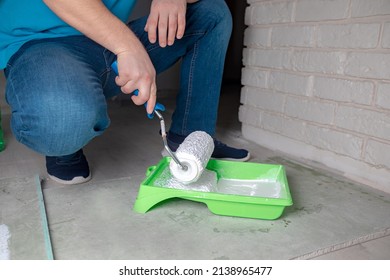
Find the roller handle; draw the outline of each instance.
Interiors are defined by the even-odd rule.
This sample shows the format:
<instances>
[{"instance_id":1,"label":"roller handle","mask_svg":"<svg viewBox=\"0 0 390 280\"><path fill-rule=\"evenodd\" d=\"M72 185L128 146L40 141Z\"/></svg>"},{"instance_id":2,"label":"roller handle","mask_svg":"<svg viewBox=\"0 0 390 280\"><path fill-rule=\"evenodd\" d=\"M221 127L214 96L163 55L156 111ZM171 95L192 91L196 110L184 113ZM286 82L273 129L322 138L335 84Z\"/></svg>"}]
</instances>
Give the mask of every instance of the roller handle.
<instances>
[{"instance_id":1,"label":"roller handle","mask_svg":"<svg viewBox=\"0 0 390 280\"><path fill-rule=\"evenodd\" d=\"M154 109L154 111L158 110L161 111L165 111L165 107L164 105L160 103L156 103ZM111 67L118 76L118 66L117 61L114 61L111 65ZM136 96L138 96L139 92L139 90L137 89L131 93L135 95ZM150 114L147 113L147 115L149 119L153 119L154 115L154 113ZM144 105L146 109L147 106L147 102Z\"/></svg>"}]
</instances>

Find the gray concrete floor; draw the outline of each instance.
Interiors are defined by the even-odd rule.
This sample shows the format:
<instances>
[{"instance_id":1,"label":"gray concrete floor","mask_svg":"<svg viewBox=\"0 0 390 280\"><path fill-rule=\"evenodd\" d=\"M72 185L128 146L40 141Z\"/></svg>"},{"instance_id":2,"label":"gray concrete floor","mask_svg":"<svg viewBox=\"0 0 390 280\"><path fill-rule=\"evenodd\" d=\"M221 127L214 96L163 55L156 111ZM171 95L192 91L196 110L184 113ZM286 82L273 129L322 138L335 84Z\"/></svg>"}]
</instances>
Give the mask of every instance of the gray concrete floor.
<instances>
[{"instance_id":1,"label":"gray concrete floor","mask_svg":"<svg viewBox=\"0 0 390 280\"><path fill-rule=\"evenodd\" d=\"M158 119L150 120L146 118L143 106L137 108L127 98L118 98L109 102L109 108L112 124L108 130L100 137L93 140L85 149L93 175L93 178L89 185L126 178L135 178L135 184L139 183L143 176L147 167L156 164L161 158L162 142L158 133L159 125ZM306 182L315 182L317 186L326 186L332 184L354 188L364 188L364 193L378 197L388 205L390 195L373 190L349 181L330 171L316 167L311 167L286 156L259 146L241 138L240 125L237 118L238 112L240 87L235 86L225 86L221 99L218 126L218 138L228 144L244 147L250 150L252 156L251 161L261 163L277 162L295 167L291 170L295 172L291 178L291 188L297 188ZM43 181L42 185L44 190L46 202L48 206L49 226L54 233L59 230L59 223L64 223L66 219L56 222L56 215L64 215L63 211L70 210L71 203L65 208L56 208L58 196L54 195L56 190L82 190L83 186L71 187L58 185L50 181L47 177L44 165L44 157L30 150L18 143L10 133L9 124L9 115L5 114L3 118L3 125L7 142L7 149L0 154L0 179L23 178L39 174ZM380 235L374 235L367 239L356 239L348 245L335 247L329 253L325 250L321 255L304 255L306 259L390 259L390 232L388 228ZM168 110L164 114L169 127L169 117L173 111L174 105L174 99L169 92L159 93L159 101L167 106ZM270 225L283 224L286 228L290 222L288 217L298 213L300 215L305 211L309 213L308 209L296 206L295 208L287 209L285 217ZM316 230L310 228L310 223L300 225L314 231L312 236L308 235L312 248L321 249L320 241L315 238ZM64 258L72 258L71 248L62 244L57 248L68 248L67 254L56 253ZM66 243L63 236L59 235L52 240L54 249L57 242ZM293 199L304 205L304 201L300 201L299 192L295 192ZM239 225L240 221L226 218L230 226L235 222ZM358 219L361 213L354 212L352 219ZM236 258L240 259L245 258L244 254L237 253ZM90 220L91 230L96 230L96 225ZM300 178L311 176L311 181L306 181ZM205 253L198 258L212 256ZM381 223L372 232L381 229ZM315 213L318 209L313 208L310 212ZM73 228L73 233L77 234L77 228ZM236 232L238 237L244 233ZM87 251L83 256L90 256ZM75 251L80 250L81 243ZM79 254L74 258L82 258ZM158 224L162 221L153 221ZM160 256L156 253L153 257ZM219 240L218 242L230 242ZM284 250L289 251L288 246Z\"/></svg>"}]
</instances>

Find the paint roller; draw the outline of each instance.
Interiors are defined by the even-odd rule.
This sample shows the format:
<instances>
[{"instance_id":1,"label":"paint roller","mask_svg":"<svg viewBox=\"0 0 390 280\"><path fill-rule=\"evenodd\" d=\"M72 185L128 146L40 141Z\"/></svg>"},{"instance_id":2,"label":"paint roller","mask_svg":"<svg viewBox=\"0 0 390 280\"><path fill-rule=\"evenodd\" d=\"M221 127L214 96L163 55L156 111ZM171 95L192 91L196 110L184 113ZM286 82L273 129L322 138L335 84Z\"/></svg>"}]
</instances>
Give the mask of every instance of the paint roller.
<instances>
[{"instance_id":1,"label":"paint roller","mask_svg":"<svg viewBox=\"0 0 390 280\"><path fill-rule=\"evenodd\" d=\"M214 142L211 136L205 132L201 131L197 131L190 133L179 146L175 154L173 153L168 146L166 137L167 137L164 118L160 112L165 110L165 106L157 102L154 109L154 114L157 115L160 121L161 133L165 149L174 161L171 161L169 166L172 176L180 182L187 184L196 182L200 177L205 169L214 149ZM117 62L115 62L111 65L116 74L118 74ZM148 114L148 118L153 119L153 114ZM138 89L132 93L138 96ZM148 105L145 102L145 107Z\"/></svg>"},{"instance_id":2,"label":"paint roller","mask_svg":"<svg viewBox=\"0 0 390 280\"><path fill-rule=\"evenodd\" d=\"M181 163L181 164L185 166L185 169L183 169L173 161L170 162L170 170L172 175L179 181L185 184L195 183L200 177L205 169L208 162L213 152L214 148L214 142L211 136L205 132L201 131L195 131L188 135L178 148L176 152L176 156Z\"/></svg>"}]
</instances>

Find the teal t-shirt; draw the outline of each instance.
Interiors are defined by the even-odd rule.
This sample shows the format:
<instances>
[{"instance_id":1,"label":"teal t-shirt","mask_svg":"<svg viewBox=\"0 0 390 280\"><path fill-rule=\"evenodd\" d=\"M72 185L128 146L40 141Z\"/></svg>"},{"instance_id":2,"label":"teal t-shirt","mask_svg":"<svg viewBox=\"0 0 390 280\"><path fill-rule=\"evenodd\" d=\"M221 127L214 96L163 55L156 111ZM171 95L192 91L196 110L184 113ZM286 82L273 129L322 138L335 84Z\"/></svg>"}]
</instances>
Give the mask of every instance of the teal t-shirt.
<instances>
[{"instance_id":1,"label":"teal t-shirt","mask_svg":"<svg viewBox=\"0 0 390 280\"><path fill-rule=\"evenodd\" d=\"M44 4L42 0L0 0L0 69L4 69L11 56L25 43L31 40L37 39L58 37L74 35L78 35L81 33L70 26L63 21ZM127 20L137 0L102 0L109 10L124 22Z\"/></svg>"}]
</instances>

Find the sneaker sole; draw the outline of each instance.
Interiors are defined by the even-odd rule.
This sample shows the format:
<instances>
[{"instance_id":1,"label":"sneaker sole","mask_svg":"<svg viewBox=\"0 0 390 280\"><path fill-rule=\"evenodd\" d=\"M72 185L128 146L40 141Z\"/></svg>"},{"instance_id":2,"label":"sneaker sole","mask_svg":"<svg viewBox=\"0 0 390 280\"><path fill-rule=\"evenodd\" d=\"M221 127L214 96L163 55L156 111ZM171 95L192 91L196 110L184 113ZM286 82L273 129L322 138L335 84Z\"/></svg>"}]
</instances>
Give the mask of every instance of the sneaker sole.
<instances>
[{"instance_id":1,"label":"sneaker sole","mask_svg":"<svg viewBox=\"0 0 390 280\"><path fill-rule=\"evenodd\" d=\"M72 185L81 184L87 182L92 178L91 174L87 177L85 178L81 176L74 177L72 180L63 180L49 174L48 173L49 178L54 181L61 184L68 185Z\"/></svg>"},{"instance_id":2,"label":"sneaker sole","mask_svg":"<svg viewBox=\"0 0 390 280\"><path fill-rule=\"evenodd\" d=\"M212 159L221 160L233 161L240 162L245 162L249 160L251 155L250 155L249 151L247 155L247 156L243 158L215 158L211 157Z\"/></svg>"}]
</instances>

